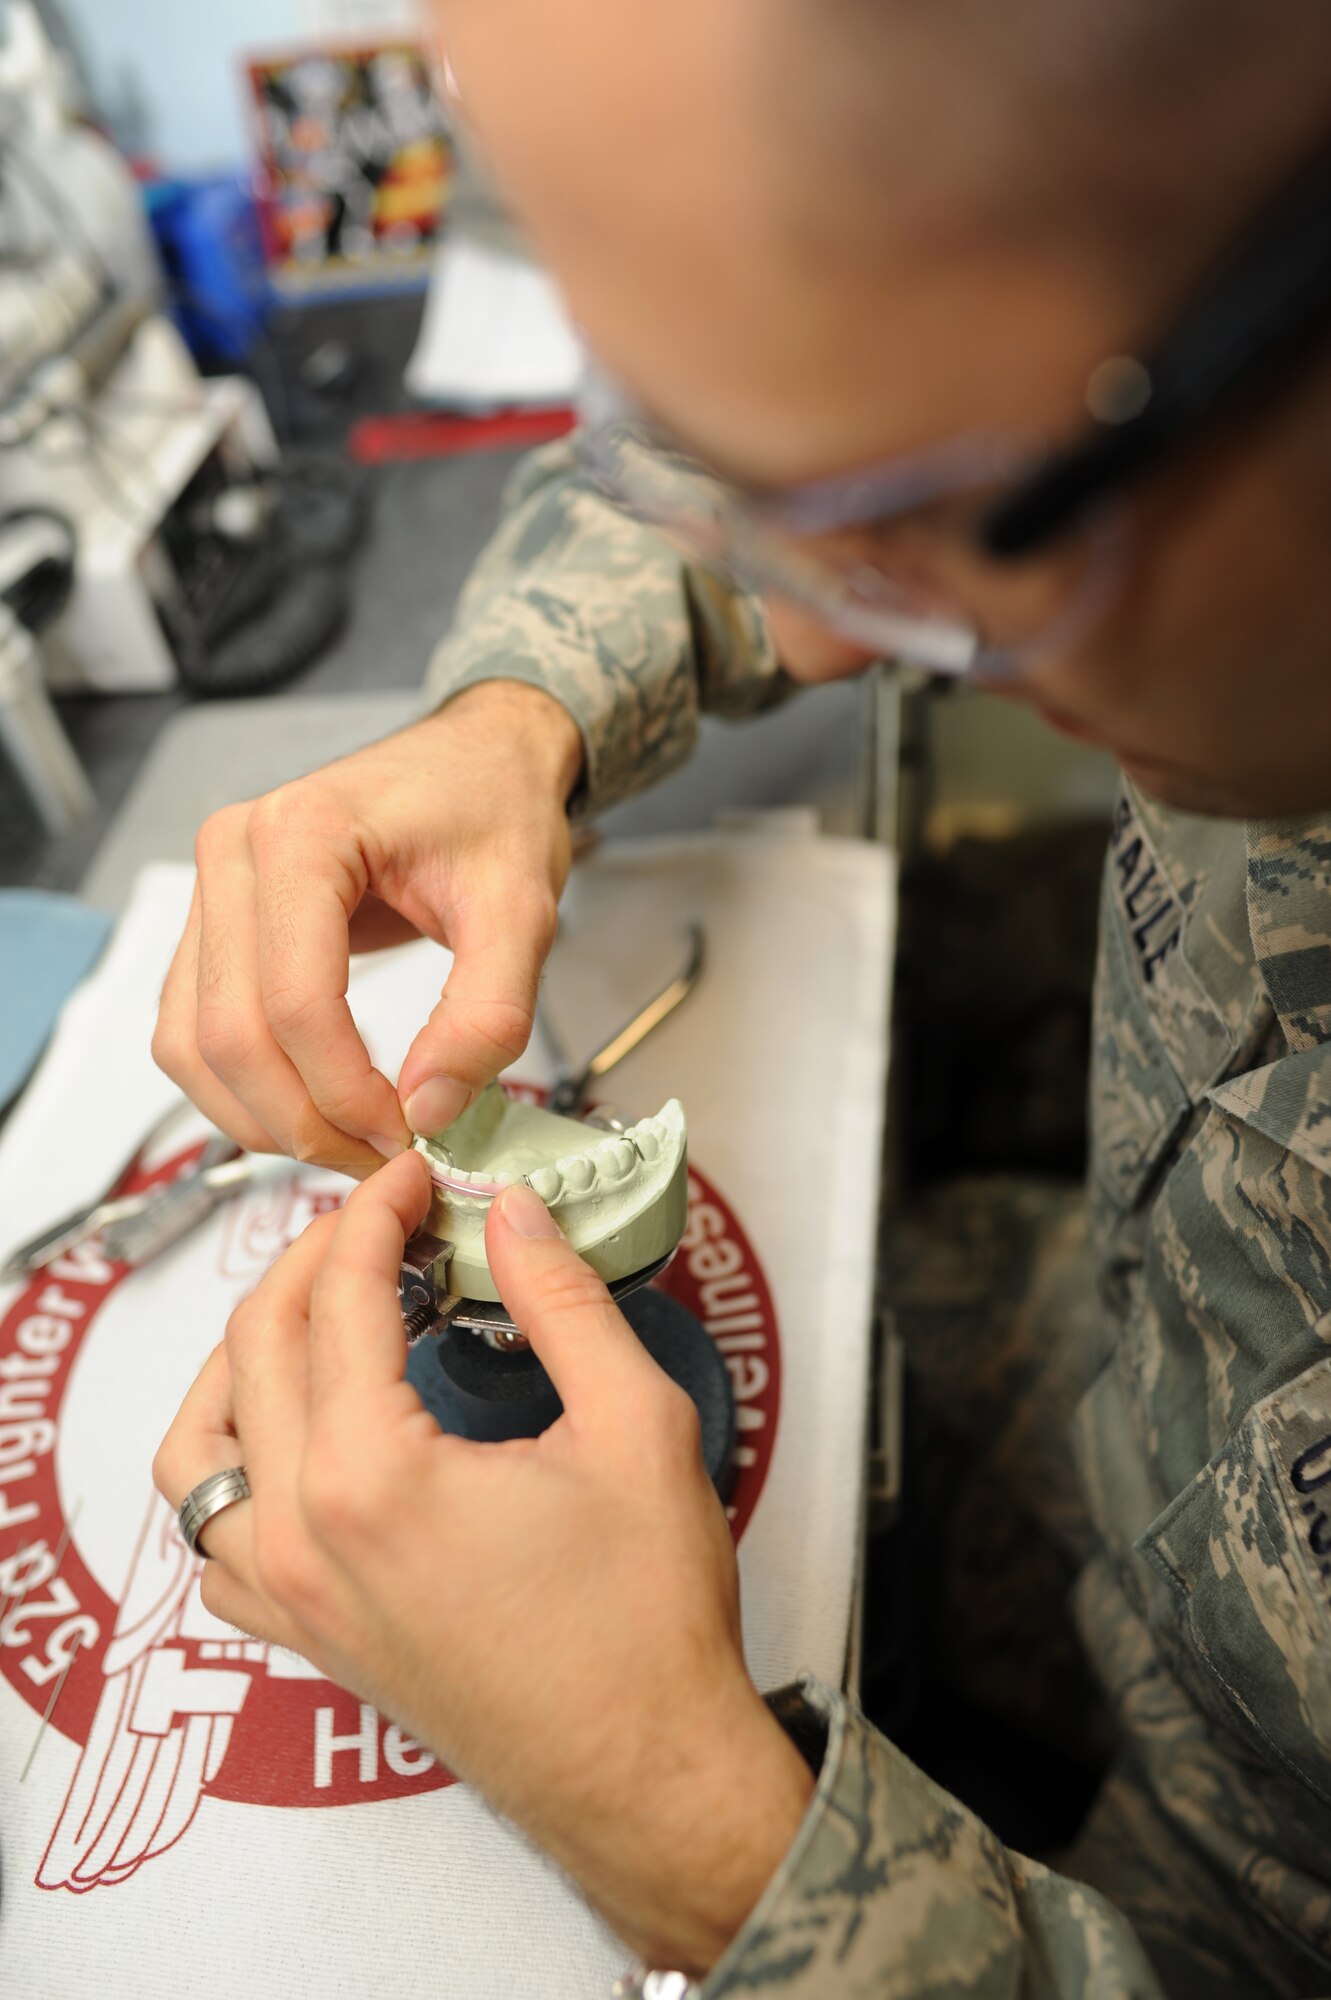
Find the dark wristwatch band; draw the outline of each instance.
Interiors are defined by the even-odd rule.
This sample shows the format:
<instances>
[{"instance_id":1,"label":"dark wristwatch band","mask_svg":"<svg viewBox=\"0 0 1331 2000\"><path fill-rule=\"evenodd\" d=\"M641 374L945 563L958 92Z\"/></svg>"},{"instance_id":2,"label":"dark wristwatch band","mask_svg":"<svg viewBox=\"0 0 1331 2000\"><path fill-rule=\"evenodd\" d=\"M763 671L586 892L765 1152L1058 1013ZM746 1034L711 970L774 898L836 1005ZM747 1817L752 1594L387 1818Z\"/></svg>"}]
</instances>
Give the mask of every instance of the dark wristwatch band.
<instances>
[{"instance_id":1,"label":"dark wristwatch band","mask_svg":"<svg viewBox=\"0 0 1331 2000\"><path fill-rule=\"evenodd\" d=\"M764 1699L771 1712L799 1752L816 1780L820 1775L828 1744L829 1724L817 1708L807 1700L799 1684L790 1684L766 1695Z\"/></svg>"}]
</instances>

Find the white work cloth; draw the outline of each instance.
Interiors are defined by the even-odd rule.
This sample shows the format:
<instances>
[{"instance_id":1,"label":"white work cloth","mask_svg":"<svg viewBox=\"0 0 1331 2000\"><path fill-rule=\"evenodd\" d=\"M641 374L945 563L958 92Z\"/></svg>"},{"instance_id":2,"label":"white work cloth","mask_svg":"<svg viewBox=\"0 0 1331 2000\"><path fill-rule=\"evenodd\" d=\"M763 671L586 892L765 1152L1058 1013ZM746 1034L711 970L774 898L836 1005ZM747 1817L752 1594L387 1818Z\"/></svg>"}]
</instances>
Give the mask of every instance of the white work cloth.
<instances>
[{"instance_id":1,"label":"white work cloth","mask_svg":"<svg viewBox=\"0 0 1331 2000\"><path fill-rule=\"evenodd\" d=\"M27 2000L168 2000L329 1994L585 2000L605 1990L627 1957L555 1871L398 1731L292 1659L241 1641L202 1610L193 1564L149 1478L154 1448L234 1305L319 1204L332 1205L349 1184L313 1170L278 1170L149 1267L111 1283L95 1246L39 1283L0 1294L0 1956L4 1990ZM696 994L603 1085L603 1095L636 1117L678 1095L688 1114L695 1181L689 1234L668 1283L706 1316L732 1368L743 1417L737 1508L748 1659L760 1687L808 1669L835 1683L844 1674L859 1534L893 911L892 860L881 848L784 833L740 833L607 848L577 869L544 992L564 1044L584 1056L685 958L687 923L705 926L708 964ZM50 1051L0 1143L0 1253L100 1189L173 1095L148 1053L157 997L190 900L191 871L166 865L147 870L100 968L69 1003ZM378 1061L392 1074L438 991L448 955L425 943L357 964L351 1002ZM26 1779L19 1782L64 1658L74 1660ZM538 1036L513 1077L547 1081L552 1057ZM158 1157L173 1158L203 1130L195 1119L164 1139Z\"/></svg>"}]
</instances>

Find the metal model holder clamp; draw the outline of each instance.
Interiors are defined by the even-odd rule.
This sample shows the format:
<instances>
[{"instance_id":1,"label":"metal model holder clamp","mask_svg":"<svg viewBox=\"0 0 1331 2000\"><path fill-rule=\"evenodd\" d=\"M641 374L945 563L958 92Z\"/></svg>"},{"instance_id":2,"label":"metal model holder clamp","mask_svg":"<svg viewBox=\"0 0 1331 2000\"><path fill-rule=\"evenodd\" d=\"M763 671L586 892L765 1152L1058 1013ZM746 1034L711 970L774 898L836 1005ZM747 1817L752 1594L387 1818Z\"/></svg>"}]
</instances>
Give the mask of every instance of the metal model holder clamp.
<instances>
[{"instance_id":1,"label":"metal model holder clamp","mask_svg":"<svg viewBox=\"0 0 1331 2000\"><path fill-rule=\"evenodd\" d=\"M499 1302L460 1298L447 1290L447 1272L455 1245L426 1231L418 1231L405 1244L400 1271L399 1296L408 1342L413 1344L426 1334L436 1334L453 1325L472 1330L498 1351L524 1352L530 1345ZM650 1284L671 1260L668 1255L608 1286L611 1296L617 1301Z\"/></svg>"},{"instance_id":2,"label":"metal model holder clamp","mask_svg":"<svg viewBox=\"0 0 1331 2000\"><path fill-rule=\"evenodd\" d=\"M558 1419L562 1405L550 1377L501 1302L460 1298L446 1288L454 1245L423 1230L407 1240L401 1265L399 1295L408 1342L417 1343L429 1335L438 1371L428 1365L410 1379L444 1430L482 1443L539 1435ZM649 1287L671 1259L665 1257L607 1286L612 1297L623 1304L626 1319L655 1362L690 1394L699 1412L704 1463L717 1491L726 1499L733 1473L734 1403L726 1362L703 1327L679 1301Z\"/></svg>"},{"instance_id":3,"label":"metal model holder clamp","mask_svg":"<svg viewBox=\"0 0 1331 2000\"><path fill-rule=\"evenodd\" d=\"M405 1244L400 1271L399 1296L407 1341L412 1344L427 1333L439 1330L453 1318L462 1301L447 1291L446 1278L448 1264L454 1252L453 1243L420 1230Z\"/></svg>"}]
</instances>

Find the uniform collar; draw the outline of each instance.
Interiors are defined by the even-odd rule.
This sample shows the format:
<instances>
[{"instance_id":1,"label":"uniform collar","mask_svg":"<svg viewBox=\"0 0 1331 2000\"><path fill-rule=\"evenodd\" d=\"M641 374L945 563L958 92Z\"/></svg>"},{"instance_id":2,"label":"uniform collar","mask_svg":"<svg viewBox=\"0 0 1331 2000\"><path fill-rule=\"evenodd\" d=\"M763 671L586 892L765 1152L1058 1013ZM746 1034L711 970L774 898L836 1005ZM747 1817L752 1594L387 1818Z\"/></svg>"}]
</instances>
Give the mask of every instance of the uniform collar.
<instances>
[{"instance_id":1,"label":"uniform collar","mask_svg":"<svg viewBox=\"0 0 1331 2000\"><path fill-rule=\"evenodd\" d=\"M1291 1052L1331 1042L1331 821L1320 819L1290 822L1258 822L1246 828L1248 919L1255 959Z\"/></svg>"}]
</instances>

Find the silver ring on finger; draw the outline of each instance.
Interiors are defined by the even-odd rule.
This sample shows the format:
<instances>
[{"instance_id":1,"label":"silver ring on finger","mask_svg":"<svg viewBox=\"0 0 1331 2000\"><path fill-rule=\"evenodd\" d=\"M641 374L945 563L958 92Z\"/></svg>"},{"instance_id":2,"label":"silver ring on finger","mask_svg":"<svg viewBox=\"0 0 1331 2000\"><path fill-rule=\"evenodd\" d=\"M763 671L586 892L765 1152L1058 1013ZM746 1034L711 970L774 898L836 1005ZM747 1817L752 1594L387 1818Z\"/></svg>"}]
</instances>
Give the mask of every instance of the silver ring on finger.
<instances>
[{"instance_id":1,"label":"silver ring on finger","mask_svg":"<svg viewBox=\"0 0 1331 2000\"><path fill-rule=\"evenodd\" d=\"M181 1533L192 1554L208 1559L208 1552L201 1544L199 1538L205 1524L224 1509L251 1497L251 1490L244 1466L219 1471L198 1484L187 1494L178 1511L178 1521Z\"/></svg>"}]
</instances>

